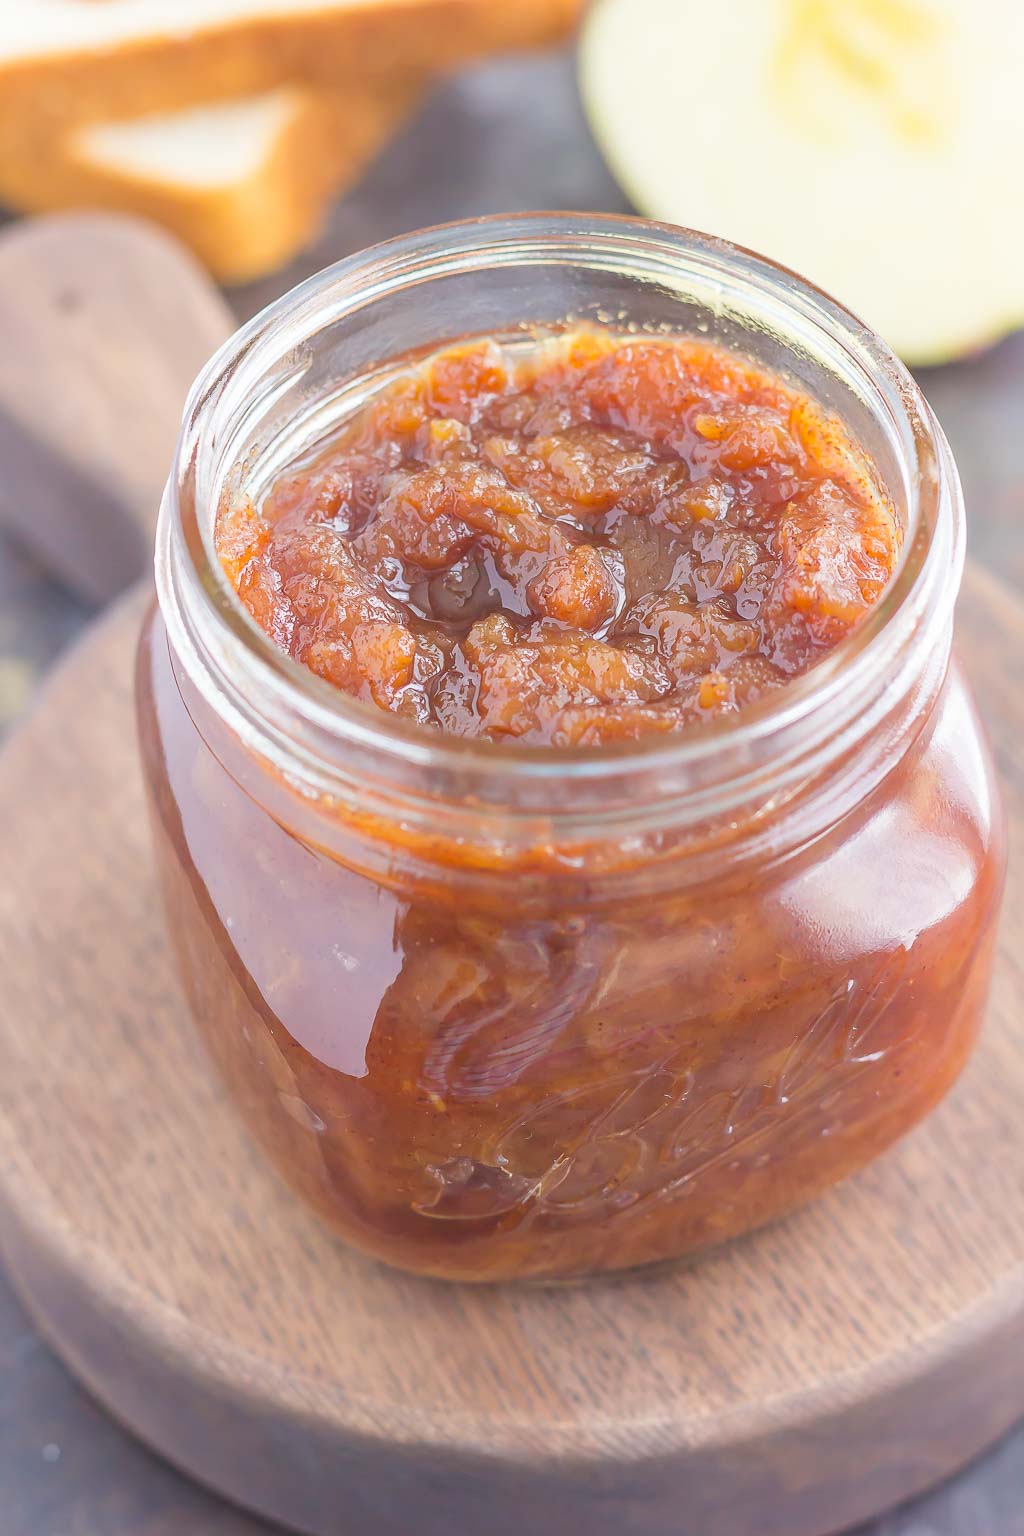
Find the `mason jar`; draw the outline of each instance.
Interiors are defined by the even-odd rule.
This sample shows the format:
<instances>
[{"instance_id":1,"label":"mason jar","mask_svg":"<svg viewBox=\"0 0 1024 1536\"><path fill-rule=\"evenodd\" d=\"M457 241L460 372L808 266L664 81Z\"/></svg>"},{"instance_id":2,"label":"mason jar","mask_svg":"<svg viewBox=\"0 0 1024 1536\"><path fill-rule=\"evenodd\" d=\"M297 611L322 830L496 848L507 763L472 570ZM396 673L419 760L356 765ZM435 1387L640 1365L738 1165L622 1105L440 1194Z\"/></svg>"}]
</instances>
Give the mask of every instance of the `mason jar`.
<instances>
[{"instance_id":1,"label":"mason jar","mask_svg":"<svg viewBox=\"0 0 1024 1536\"><path fill-rule=\"evenodd\" d=\"M947 443L917 385L882 342L840 306L784 269L718 240L637 220L563 214L486 219L403 237L319 274L246 325L207 366L191 396L159 523L156 605L144 628L137 672L141 744L168 920L191 1013L240 1113L282 1176L353 1246L412 1272L467 1281L571 1278L681 1258L779 1216L861 1168L924 1116L955 1082L982 1025L1004 867L1004 829L988 749L950 640L965 547L962 495ZM739 351L837 411L877 464L905 529L901 566L867 619L815 668L740 713L672 735L594 749L535 748L448 737L353 700L292 661L247 617L219 566L212 538L218 504L240 488L254 498L388 381L398 365L459 337L485 332L509 343L583 324L642 334L691 334Z\"/></svg>"}]
</instances>

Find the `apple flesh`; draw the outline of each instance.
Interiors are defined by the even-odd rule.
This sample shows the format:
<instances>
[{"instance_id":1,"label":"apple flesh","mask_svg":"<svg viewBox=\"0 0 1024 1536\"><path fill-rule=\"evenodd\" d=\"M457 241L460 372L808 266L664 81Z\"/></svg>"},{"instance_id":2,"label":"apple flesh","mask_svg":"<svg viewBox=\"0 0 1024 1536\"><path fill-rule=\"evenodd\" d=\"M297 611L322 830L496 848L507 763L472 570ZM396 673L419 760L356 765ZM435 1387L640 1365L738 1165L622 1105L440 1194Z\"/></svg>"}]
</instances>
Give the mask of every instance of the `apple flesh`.
<instances>
[{"instance_id":1,"label":"apple flesh","mask_svg":"<svg viewBox=\"0 0 1024 1536\"><path fill-rule=\"evenodd\" d=\"M594 0L583 31L580 56L581 90L593 131L612 169L638 208L652 217L712 233L770 256L816 283L863 317L910 363L945 361L997 339L1024 322L1024 7L1019 0L624 0Z\"/></svg>"}]
</instances>

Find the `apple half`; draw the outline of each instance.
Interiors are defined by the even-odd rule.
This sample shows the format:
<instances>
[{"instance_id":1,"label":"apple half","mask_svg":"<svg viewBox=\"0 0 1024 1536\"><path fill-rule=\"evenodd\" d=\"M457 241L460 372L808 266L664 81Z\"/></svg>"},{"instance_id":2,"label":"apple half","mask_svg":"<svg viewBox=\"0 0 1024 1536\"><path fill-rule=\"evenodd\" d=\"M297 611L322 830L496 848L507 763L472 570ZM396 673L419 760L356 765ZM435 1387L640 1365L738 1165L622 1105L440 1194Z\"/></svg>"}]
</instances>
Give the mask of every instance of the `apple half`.
<instances>
[{"instance_id":1,"label":"apple half","mask_svg":"<svg viewBox=\"0 0 1024 1536\"><path fill-rule=\"evenodd\" d=\"M613 171L638 208L652 217L712 233L763 253L809 278L858 313L911 364L938 363L985 345L1024 323L1024 0L594 0L583 30L580 57L581 91L593 131Z\"/></svg>"}]
</instances>

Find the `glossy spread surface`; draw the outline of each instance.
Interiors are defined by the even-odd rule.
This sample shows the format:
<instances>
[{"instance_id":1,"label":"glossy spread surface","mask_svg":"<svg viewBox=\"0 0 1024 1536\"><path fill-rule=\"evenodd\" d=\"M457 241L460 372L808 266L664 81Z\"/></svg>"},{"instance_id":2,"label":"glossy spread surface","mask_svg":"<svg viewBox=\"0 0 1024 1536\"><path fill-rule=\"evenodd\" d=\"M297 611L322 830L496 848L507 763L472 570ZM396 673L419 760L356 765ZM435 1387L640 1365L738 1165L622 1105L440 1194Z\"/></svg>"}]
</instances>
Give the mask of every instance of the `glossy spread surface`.
<instances>
[{"instance_id":1,"label":"glossy spread surface","mask_svg":"<svg viewBox=\"0 0 1024 1536\"><path fill-rule=\"evenodd\" d=\"M215 537L223 566L249 613L285 651L337 687L371 704L455 735L585 747L683 728L708 716L736 711L802 673L854 628L885 586L898 560L902 531L871 462L837 419L779 377L704 341L580 332L528 346L503 347L491 338L468 340L399 373L315 457L278 478L257 508L244 499L224 503Z\"/></svg>"}]
</instances>

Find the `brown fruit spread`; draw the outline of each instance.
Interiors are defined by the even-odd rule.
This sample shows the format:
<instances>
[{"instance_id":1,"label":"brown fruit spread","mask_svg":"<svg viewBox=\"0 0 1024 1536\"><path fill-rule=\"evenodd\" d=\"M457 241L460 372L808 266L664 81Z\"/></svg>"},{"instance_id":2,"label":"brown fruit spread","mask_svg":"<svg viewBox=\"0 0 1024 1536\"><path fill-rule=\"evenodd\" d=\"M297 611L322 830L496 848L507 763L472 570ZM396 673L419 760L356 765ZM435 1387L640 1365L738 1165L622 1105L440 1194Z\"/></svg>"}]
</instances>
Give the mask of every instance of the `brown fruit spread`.
<instances>
[{"instance_id":1,"label":"brown fruit spread","mask_svg":"<svg viewBox=\"0 0 1024 1536\"><path fill-rule=\"evenodd\" d=\"M484 338L450 348L401 373L314 458L276 481L257 510L244 500L223 507L215 534L222 563L248 612L289 654L346 693L452 734L562 746L590 746L678 729L755 701L811 666L858 623L892 575L900 549L900 526L870 461L834 416L777 377L705 341L635 338L582 331L519 352Z\"/></svg>"}]
</instances>

